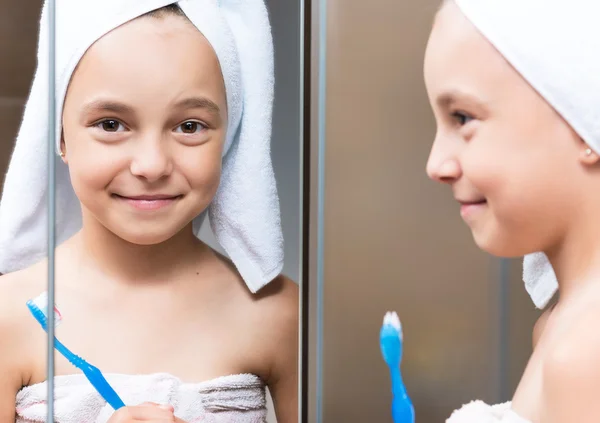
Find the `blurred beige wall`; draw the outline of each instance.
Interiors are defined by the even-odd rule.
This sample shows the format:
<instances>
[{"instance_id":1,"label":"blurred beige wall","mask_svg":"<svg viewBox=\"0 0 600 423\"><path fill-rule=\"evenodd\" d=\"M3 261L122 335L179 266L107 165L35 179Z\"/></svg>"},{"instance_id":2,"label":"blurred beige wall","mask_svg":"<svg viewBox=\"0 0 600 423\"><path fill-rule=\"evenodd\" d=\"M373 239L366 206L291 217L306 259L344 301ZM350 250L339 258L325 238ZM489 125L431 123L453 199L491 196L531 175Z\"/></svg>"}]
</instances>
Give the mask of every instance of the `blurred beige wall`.
<instances>
[{"instance_id":1,"label":"blurred beige wall","mask_svg":"<svg viewBox=\"0 0 600 423\"><path fill-rule=\"evenodd\" d=\"M28 94L36 62L36 49L39 15L42 4L40 0L0 0L0 51L0 184L4 179L5 170L14 144L14 139L17 132L26 98Z\"/></svg>"}]
</instances>

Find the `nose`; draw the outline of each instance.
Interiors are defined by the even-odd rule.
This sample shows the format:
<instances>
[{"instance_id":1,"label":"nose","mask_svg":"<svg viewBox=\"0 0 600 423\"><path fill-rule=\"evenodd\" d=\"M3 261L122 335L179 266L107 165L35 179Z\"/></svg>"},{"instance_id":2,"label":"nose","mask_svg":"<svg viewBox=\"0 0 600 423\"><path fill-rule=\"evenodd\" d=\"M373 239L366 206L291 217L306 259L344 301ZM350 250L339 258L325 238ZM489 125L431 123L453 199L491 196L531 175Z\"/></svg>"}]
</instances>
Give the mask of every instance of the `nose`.
<instances>
[{"instance_id":1,"label":"nose","mask_svg":"<svg viewBox=\"0 0 600 423\"><path fill-rule=\"evenodd\" d=\"M450 184L459 179L462 175L462 171L458 157L458 153L457 149L453 147L451 140L445 140L438 134L435 139L426 165L426 171L430 179L442 183Z\"/></svg>"},{"instance_id":2,"label":"nose","mask_svg":"<svg viewBox=\"0 0 600 423\"><path fill-rule=\"evenodd\" d=\"M168 147L162 139L158 136L142 138L135 146L135 149L130 166L130 170L133 175L145 179L149 182L155 182L171 174L173 167L172 159Z\"/></svg>"}]
</instances>

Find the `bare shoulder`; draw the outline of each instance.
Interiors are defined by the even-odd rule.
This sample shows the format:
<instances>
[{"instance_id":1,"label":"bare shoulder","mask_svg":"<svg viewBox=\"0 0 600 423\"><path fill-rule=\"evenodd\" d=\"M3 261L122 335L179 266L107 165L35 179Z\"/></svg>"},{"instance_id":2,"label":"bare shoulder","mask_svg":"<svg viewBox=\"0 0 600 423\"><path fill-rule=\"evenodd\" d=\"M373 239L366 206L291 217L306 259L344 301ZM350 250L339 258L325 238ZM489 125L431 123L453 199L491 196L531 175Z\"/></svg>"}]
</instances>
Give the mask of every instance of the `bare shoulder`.
<instances>
[{"instance_id":1,"label":"bare shoulder","mask_svg":"<svg viewBox=\"0 0 600 423\"><path fill-rule=\"evenodd\" d=\"M231 262L221 257L222 265L215 291L219 291L221 321L228 322L227 331L235 336L236 350L244 350L244 367L262 378L266 383L272 396L278 421L284 423L297 421L298 411L299 314L299 286L284 274L277 277L256 293L252 294Z\"/></svg>"},{"instance_id":2,"label":"bare shoulder","mask_svg":"<svg viewBox=\"0 0 600 423\"><path fill-rule=\"evenodd\" d=\"M299 289L297 284L284 275L280 275L267 285L254 296L253 301L256 306L259 306L260 313L267 317L280 316L280 322L274 323L283 325L292 324L296 325L298 321L299 309Z\"/></svg>"},{"instance_id":3,"label":"bare shoulder","mask_svg":"<svg viewBox=\"0 0 600 423\"><path fill-rule=\"evenodd\" d=\"M298 391L299 369L298 365L299 351L299 290L297 284L286 277L281 275L264 288L257 296L255 303L261 311L259 313L259 325L262 339L266 340L264 354L269 359L268 372L266 381L272 396L278 421L282 422L290 422L297 421L298 415Z\"/></svg>"},{"instance_id":4,"label":"bare shoulder","mask_svg":"<svg viewBox=\"0 0 600 423\"><path fill-rule=\"evenodd\" d=\"M262 352L260 356L264 358L268 368L268 379L273 380L296 370L298 354L299 320L299 289L297 284L284 275L280 275L255 294L248 293L244 301L245 314L248 318L246 322L250 331L256 335L255 339L260 339L261 344L259 348Z\"/></svg>"},{"instance_id":5,"label":"bare shoulder","mask_svg":"<svg viewBox=\"0 0 600 423\"><path fill-rule=\"evenodd\" d=\"M600 388L600 324L600 301L595 304L589 304L568 317L568 322L562 325L553 337L552 345L544 359L543 366L542 417L541 422L556 423L577 421L583 423L600 421L600 403L597 399Z\"/></svg>"},{"instance_id":6,"label":"bare shoulder","mask_svg":"<svg viewBox=\"0 0 600 423\"><path fill-rule=\"evenodd\" d=\"M264 333L273 347L281 350L283 343L297 349L297 343L299 319L299 289L297 284L284 275L280 275L255 294L249 294L246 298L246 306L252 319L250 323L258 330Z\"/></svg>"},{"instance_id":7,"label":"bare shoulder","mask_svg":"<svg viewBox=\"0 0 600 423\"><path fill-rule=\"evenodd\" d=\"M18 350L27 345L27 340L31 339L31 333L32 329L39 329L39 326L30 314L26 304L28 300L37 296L46 290L46 276L37 265L24 270L0 276L0 339L5 340L9 339L13 342L2 342L3 346L1 352L4 359L10 350ZM19 355L23 358L23 353Z\"/></svg>"},{"instance_id":8,"label":"bare shoulder","mask_svg":"<svg viewBox=\"0 0 600 423\"><path fill-rule=\"evenodd\" d=\"M15 405L15 395L21 387L28 384L31 376L34 352L32 331L36 329L36 322L29 314L26 304L27 300L39 294L35 289L39 286L43 287L45 280L39 284L33 279L36 272L35 268L0 276L0 373L2 377L0 381L0 422L14 421Z\"/></svg>"},{"instance_id":9,"label":"bare shoulder","mask_svg":"<svg viewBox=\"0 0 600 423\"><path fill-rule=\"evenodd\" d=\"M270 343L276 343L282 341L297 343L299 318L299 289L297 284L286 276L281 274L257 292L253 294L248 288L234 265L228 258L216 253L217 262L215 282L220 294L221 302L226 303L227 312L243 321L246 333L266 335L253 339L263 339ZM270 351L271 345L265 345Z\"/></svg>"},{"instance_id":10,"label":"bare shoulder","mask_svg":"<svg viewBox=\"0 0 600 423\"><path fill-rule=\"evenodd\" d=\"M259 324L264 330L269 330L271 334L284 333L295 330L298 324L299 308L299 289L297 284L285 275L279 275L256 293L251 293L233 264L229 259L217 254L218 258L223 266L220 266L222 276L216 279L226 295L228 303L249 318L248 323L255 325ZM225 279L235 283L222 283Z\"/></svg>"},{"instance_id":11,"label":"bare shoulder","mask_svg":"<svg viewBox=\"0 0 600 423\"><path fill-rule=\"evenodd\" d=\"M0 316L4 319L16 319L28 314L28 310L26 306L27 301L47 290L45 267L40 265L36 265L26 269L3 275L0 275Z\"/></svg>"}]
</instances>

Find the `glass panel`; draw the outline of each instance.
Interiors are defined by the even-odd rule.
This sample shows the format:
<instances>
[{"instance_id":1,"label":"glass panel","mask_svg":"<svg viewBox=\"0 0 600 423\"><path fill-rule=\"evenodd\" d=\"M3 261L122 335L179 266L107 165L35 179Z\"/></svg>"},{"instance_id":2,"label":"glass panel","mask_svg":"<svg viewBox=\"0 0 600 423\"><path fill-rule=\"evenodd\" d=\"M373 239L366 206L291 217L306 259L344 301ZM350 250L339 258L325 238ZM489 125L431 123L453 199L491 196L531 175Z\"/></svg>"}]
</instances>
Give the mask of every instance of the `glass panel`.
<instances>
[{"instance_id":1,"label":"glass panel","mask_svg":"<svg viewBox=\"0 0 600 423\"><path fill-rule=\"evenodd\" d=\"M17 346L0 354L0 370L11 370L0 386L0 406L10 422L16 418L52 421L79 421L84 409L106 422L122 404L132 412L173 413L187 423L214 413L239 421L296 422L298 414L299 311L302 256L302 52L303 4L300 0L240 2L183 1L171 7L169 0L103 3L102 10L92 8L88 1L46 0L40 28L41 2L9 1L2 21L0 87L1 178L9 168L0 206L0 227L13 237L0 239L0 263L8 313L0 313L0 336L14 337ZM33 297L42 310L55 302L59 315L54 346L54 319L47 320L48 337L24 304ZM70 364L63 346L87 361ZM21 181L16 175L29 167L30 174ZM49 396L62 399L44 406ZM22 122L17 144L13 141ZM102 377L90 375L97 368ZM36 48L40 59L36 69Z\"/></svg>"},{"instance_id":2,"label":"glass panel","mask_svg":"<svg viewBox=\"0 0 600 423\"><path fill-rule=\"evenodd\" d=\"M390 376L379 349L379 333L386 310L396 310L402 322L405 342L401 371L419 423L445 421L453 410L475 398L494 403L508 400L524 367L530 347L525 330L537 315L521 286L520 263L494 260L477 249L445 190L426 178L425 165L436 128L423 84L423 55L438 0L414 2L316 0L312 2L311 149L310 259L308 290L310 294L309 381L310 422L390 421L391 391Z\"/></svg>"},{"instance_id":3,"label":"glass panel","mask_svg":"<svg viewBox=\"0 0 600 423\"><path fill-rule=\"evenodd\" d=\"M21 206L8 208L0 206L0 276L0 299L0 336L3 340L0 350L0 372L3 376L0 381L0 421L14 421L16 412L15 397L23 384L28 384L32 368L29 364L34 360L37 365L36 371L46 379L47 339L44 332L27 311L26 300L36 295L34 285L46 291L47 266L37 267L38 281L26 280L22 272L10 274L19 264L7 258L6 252L23 249L23 245L12 241L8 235L10 229L6 223L21 212ZM15 180L15 175L5 175L9 162L36 66L36 46L41 0L23 2L16 0L7 0L2 3L3 12L0 20L0 187L4 186L4 181L8 179ZM46 256L47 236L47 214L45 209L48 199L44 199L39 247ZM13 199L20 196L19 190L26 192L30 180L25 175L22 185L8 194ZM47 186L45 171L36 182ZM40 126L43 145L46 138L46 126ZM43 93L42 106L45 114L47 102L46 93ZM45 401L48 390L43 389L40 395ZM46 419L46 409L39 414L41 419ZM45 156L43 152L40 159L46 167Z\"/></svg>"}]
</instances>

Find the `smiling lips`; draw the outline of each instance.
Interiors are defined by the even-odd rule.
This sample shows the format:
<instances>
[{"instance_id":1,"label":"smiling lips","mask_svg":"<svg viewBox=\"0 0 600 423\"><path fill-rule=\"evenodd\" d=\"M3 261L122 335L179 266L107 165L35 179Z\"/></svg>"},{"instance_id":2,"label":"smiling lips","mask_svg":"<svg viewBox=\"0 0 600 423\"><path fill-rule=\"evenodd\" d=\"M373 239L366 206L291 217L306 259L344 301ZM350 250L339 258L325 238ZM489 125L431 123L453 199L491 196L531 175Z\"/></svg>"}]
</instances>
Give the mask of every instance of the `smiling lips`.
<instances>
[{"instance_id":1,"label":"smiling lips","mask_svg":"<svg viewBox=\"0 0 600 423\"><path fill-rule=\"evenodd\" d=\"M112 196L124 202L138 210L147 211L152 211L164 208L173 204L181 198L181 195L166 195L162 194L133 196L126 196L115 194Z\"/></svg>"},{"instance_id":2,"label":"smiling lips","mask_svg":"<svg viewBox=\"0 0 600 423\"><path fill-rule=\"evenodd\" d=\"M461 205L460 209L460 213L463 219L467 219L473 216L473 214L480 211L487 205L487 201L484 199L479 200L471 201L466 201L458 200Z\"/></svg>"}]
</instances>

